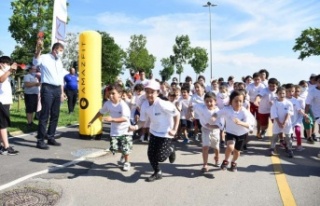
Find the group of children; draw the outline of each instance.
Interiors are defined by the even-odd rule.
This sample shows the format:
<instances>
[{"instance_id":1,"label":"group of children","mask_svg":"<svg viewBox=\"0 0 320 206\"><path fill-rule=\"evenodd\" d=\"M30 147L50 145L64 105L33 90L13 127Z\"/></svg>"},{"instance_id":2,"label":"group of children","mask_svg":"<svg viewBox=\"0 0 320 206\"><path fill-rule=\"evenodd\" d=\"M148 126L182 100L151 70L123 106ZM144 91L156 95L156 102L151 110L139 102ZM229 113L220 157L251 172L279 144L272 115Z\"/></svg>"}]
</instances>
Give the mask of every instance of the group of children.
<instances>
[{"instance_id":1,"label":"group of children","mask_svg":"<svg viewBox=\"0 0 320 206\"><path fill-rule=\"evenodd\" d=\"M182 138L184 143L188 143L191 138L202 143L202 155L203 161L202 172L208 172L208 156L210 147L214 148L214 165L224 170L230 166L230 171L237 171L237 161L241 150L246 150L248 134L256 130L258 139L265 138L270 118L273 126L270 149L270 155L276 155L276 144L280 138L280 143L286 150L289 157L294 157L292 144L294 132L297 143L296 151L303 151L301 130L303 125L307 142L313 144L317 139L314 134L314 123L320 124L320 75L312 75L309 82L301 80L298 85L290 84L281 85L277 79L273 78L268 79L268 70L261 70L252 75L243 78L243 82L234 82L234 77L229 77L227 83L221 78L212 81L209 86L205 86L205 77L200 75L195 83L192 83L192 79L188 76L183 84L179 84L175 80L170 85L166 82L161 82L153 79L147 80L143 71L139 73L143 77L139 81L130 83L130 88L125 89L120 83L107 87L105 95L106 101L103 107L87 125L90 126L99 117L107 113L110 115L103 120L111 123L111 137L110 150L114 153L119 151L122 153L123 167L126 171L130 169L129 157L132 147L132 132L139 133L141 142L148 138L148 157L154 173L146 180L150 182L163 178L159 164L168 158L172 164L175 160L175 150L172 141ZM224 160L220 164L219 149L226 147Z\"/></svg>"}]
</instances>

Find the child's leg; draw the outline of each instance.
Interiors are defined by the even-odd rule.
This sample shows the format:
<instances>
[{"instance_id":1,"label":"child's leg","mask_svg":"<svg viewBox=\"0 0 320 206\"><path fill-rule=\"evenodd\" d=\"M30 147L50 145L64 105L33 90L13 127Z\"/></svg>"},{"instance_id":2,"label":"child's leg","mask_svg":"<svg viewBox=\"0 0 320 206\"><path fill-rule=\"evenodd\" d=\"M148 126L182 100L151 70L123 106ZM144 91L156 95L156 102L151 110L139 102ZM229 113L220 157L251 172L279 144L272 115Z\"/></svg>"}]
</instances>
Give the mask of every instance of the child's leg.
<instances>
[{"instance_id":1,"label":"child's leg","mask_svg":"<svg viewBox=\"0 0 320 206\"><path fill-rule=\"evenodd\" d=\"M7 131L7 128L3 128L5 129L1 129L0 132L1 142L2 140L3 146L4 148L8 148L9 146Z\"/></svg>"},{"instance_id":2,"label":"child's leg","mask_svg":"<svg viewBox=\"0 0 320 206\"><path fill-rule=\"evenodd\" d=\"M301 146L302 143L301 138L301 127L298 125L297 124L294 128L295 133L297 141L297 146Z\"/></svg>"},{"instance_id":3,"label":"child's leg","mask_svg":"<svg viewBox=\"0 0 320 206\"><path fill-rule=\"evenodd\" d=\"M290 134L285 134L285 137L284 138L288 149L291 150L292 150L292 140L290 136Z\"/></svg>"},{"instance_id":4,"label":"child's leg","mask_svg":"<svg viewBox=\"0 0 320 206\"><path fill-rule=\"evenodd\" d=\"M219 148L214 148L214 156L215 164L218 165L219 163Z\"/></svg>"},{"instance_id":5,"label":"child's leg","mask_svg":"<svg viewBox=\"0 0 320 206\"><path fill-rule=\"evenodd\" d=\"M240 151L236 149L234 149L233 152L232 162L236 162L236 161L240 155Z\"/></svg>"},{"instance_id":6,"label":"child's leg","mask_svg":"<svg viewBox=\"0 0 320 206\"><path fill-rule=\"evenodd\" d=\"M228 161L232 152L234 149L234 141L232 140L228 140L227 143L227 147L225 153L225 160Z\"/></svg>"},{"instance_id":7,"label":"child's leg","mask_svg":"<svg viewBox=\"0 0 320 206\"><path fill-rule=\"evenodd\" d=\"M273 135L270 140L271 141L270 144L271 142L270 149L275 150L276 142L277 144L279 134L273 134Z\"/></svg>"},{"instance_id":8,"label":"child's leg","mask_svg":"<svg viewBox=\"0 0 320 206\"><path fill-rule=\"evenodd\" d=\"M206 168L208 163L208 158L209 146L203 146L202 149L203 164L203 168Z\"/></svg>"}]
</instances>

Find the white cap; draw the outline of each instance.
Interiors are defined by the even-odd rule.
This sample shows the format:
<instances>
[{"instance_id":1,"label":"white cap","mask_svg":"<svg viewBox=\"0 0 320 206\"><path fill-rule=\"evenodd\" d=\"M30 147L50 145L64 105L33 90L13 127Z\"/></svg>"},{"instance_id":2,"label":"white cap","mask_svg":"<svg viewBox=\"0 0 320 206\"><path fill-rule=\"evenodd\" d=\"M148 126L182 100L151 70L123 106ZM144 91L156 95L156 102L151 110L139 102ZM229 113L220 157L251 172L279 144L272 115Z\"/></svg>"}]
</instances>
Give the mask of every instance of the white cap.
<instances>
[{"instance_id":1,"label":"white cap","mask_svg":"<svg viewBox=\"0 0 320 206\"><path fill-rule=\"evenodd\" d=\"M160 90L160 86L159 82L158 82L154 80L151 80L147 81L147 82L144 86L145 88L149 88L156 91L156 90Z\"/></svg>"}]
</instances>

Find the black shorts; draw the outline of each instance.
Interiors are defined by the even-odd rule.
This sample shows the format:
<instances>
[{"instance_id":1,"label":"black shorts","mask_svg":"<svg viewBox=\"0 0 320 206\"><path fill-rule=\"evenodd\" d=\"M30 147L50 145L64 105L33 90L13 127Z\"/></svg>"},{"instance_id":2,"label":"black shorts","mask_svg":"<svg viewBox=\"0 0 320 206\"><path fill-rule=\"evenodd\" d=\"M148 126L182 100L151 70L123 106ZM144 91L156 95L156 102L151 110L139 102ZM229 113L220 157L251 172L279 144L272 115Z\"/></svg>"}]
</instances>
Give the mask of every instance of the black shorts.
<instances>
[{"instance_id":1,"label":"black shorts","mask_svg":"<svg viewBox=\"0 0 320 206\"><path fill-rule=\"evenodd\" d=\"M10 111L9 113L10 109L10 105L4 105L0 104L0 129L4 129L10 126Z\"/></svg>"},{"instance_id":2,"label":"black shorts","mask_svg":"<svg viewBox=\"0 0 320 206\"><path fill-rule=\"evenodd\" d=\"M191 121L189 120L184 119L180 119L180 127L183 127L189 129L193 128L193 125Z\"/></svg>"},{"instance_id":3,"label":"black shorts","mask_svg":"<svg viewBox=\"0 0 320 206\"><path fill-rule=\"evenodd\" d=\"M24 94L25 101L26 113L30 113L37 112L38 98L38 94Z\"/></svg>"},{"instance_id":4,"label":"black shorts","mask_svg":"<svg viewBox=\"0 0 320 206\"><path fill-rule=\"evenodd\" d=\"M234 148L239 151L240 151L244 142L244 141L248 135L247 133L243 135L239 136L233 134L227 133L226 134L226 138L225 136L226 141L235 141L235 146Z\"/></svg>"}]
</instances>

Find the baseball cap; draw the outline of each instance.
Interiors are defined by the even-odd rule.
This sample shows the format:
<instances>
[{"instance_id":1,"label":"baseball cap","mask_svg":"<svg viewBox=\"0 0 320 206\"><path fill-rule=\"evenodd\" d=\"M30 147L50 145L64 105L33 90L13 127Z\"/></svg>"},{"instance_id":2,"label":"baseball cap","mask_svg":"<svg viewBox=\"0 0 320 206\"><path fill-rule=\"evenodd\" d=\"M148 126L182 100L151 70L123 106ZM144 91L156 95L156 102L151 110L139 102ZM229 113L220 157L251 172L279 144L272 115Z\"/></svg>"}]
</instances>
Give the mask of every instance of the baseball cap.
<instances>
[{"instance_id":1,"label":"baseball cap","mask_svg":"<svg viewBox=\"0 0 320 206\"><path fill-rule=\"evenodd\" d=\"M154 90L160 90L160 86L159 82L158 82L154 80L150 80L144 85L146 89L147 88Z\"/></svg>"}]
</instances>

